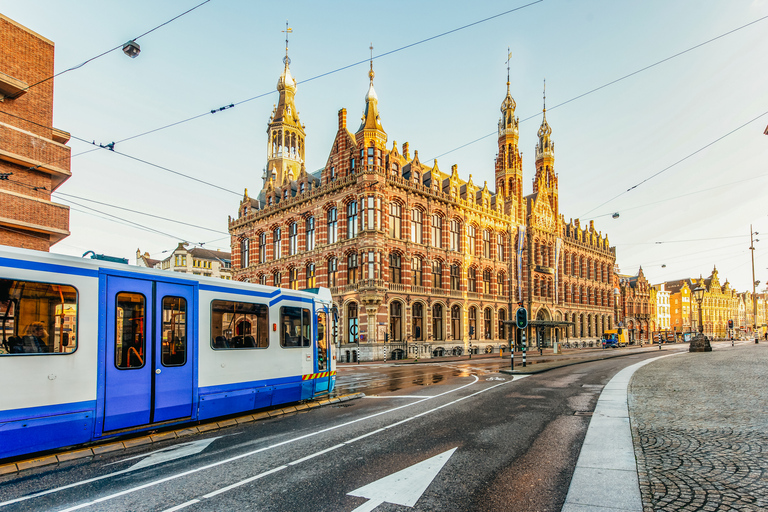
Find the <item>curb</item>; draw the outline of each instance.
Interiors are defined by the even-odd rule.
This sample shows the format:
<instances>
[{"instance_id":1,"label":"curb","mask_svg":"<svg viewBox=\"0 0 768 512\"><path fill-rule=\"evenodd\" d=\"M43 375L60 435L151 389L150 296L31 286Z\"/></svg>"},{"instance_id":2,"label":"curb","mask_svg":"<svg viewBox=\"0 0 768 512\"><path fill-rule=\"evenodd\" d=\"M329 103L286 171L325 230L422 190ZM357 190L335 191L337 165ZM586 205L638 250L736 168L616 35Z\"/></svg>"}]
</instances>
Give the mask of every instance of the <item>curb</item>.
<instances>
[{"instance_id":1,"label":"curb","mask_svg":"<svg viewBox=\"0 0 768 512\"><path fill-rule=\"evenodd\" d=\"M7 464L0 465L0 476L17 473L29 469L58 464L68 461L85 458L144 445L222 429L232 426L309 410L328 405L364 397L366 393L356 393L333 398L327 398L305 402L270 411L265 411L193 426L186 426L180 429L145 435L116 442L106 442L92 447L75 449L61 453L48 455Z\"/></svg>"},{"instance_id":2,"label":"curb","mask_svg":"<svg viewBox=\"0 0 768 512\"><path fill-rule=\"evenodd\" d=\"M628 352L624 353L615 353L581 359L576 359L562 360L562 362L554 361L550 360L545 363L531 363L532 366L543 366L542 368L538 368L527 370L517 369L513 370L509 369L500 369L499 373L514 375L530 375L542 373L555 369L591 362L633 355L637 355L639 352ZM665 348L658 352L666 352Z\"/></svg>"}]
</instances>

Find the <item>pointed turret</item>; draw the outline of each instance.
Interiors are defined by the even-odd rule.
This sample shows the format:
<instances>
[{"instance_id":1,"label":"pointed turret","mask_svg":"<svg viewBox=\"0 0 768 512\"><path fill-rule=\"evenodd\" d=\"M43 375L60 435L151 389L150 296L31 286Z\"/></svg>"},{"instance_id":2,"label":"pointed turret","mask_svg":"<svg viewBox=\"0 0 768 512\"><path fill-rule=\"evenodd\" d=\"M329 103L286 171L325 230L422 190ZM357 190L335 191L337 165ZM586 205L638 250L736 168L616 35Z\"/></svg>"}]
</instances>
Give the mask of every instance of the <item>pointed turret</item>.
<instances>
[{"instance_id":1,"label":"pointed turret","mask_svg":"<svg viewBox=\"0 0 768 512\"><path fill-rule=\"evenodd\" d=\"M274 186L282 186L287 182L289 173L298 176L305 157L305 137L304 126L300 123L299 114L295 105L295 95L297 88L297 83L291 74L290 67L291 60L288 55L288 40L287 36L291 31L286 22L286 54L283 60L284 69L278 80L276 89L279 93L279 100L274 109L267 128L268 138L268 145L267 152L268 158L267 167L271 172L271 176L275 181Z\"/></svg>"},{"instance_id":2,"label":"pointed turret","mask_svg":"<svg viewBox=\"0 0 768 512\"><path fill-rule=\"evenodd\" d=\"M369 88L365 98L365 107L360 127L355 135L358 147L365 148L374 148L374 152L380 152L386 149L387 135L382 126L378 110L378 98L374 87L373 80L375 75L372 65L372 52L373 48L371 44L370 48L371 54L369 77ZM371 165L371 159L367 158L365 163ZM366 155L369 157L373 156L370 152Z\"/></svg>"},{"instance_id":3,"label":"pointed turret","mask_svg":"<svg viewBox=\"0 0 768 512\"><path fill-rule=\"evenodd\" d=\"M536 165L536 176L534 180L534 193L546 192L549 199L552 210L557 215L559 210L558 201L558 178L554 171L554 143L551 139L552 130L546 119L546 82L544 82L543 109L542 123L538 131L538 136L539 140L535 149Z\"/></svg>"},{"instance_id":4,"label":"pointed turret","mask_svg":"<svg viewBox=\"0 0 768 512\"><path fill-rule=\"evenodd\" d=\"M496 192L501 194L505 199L505 211L513 216L516 222L523 223L522 177L522 157L518 149L519 129L519 120L515 115L516 104L510 93L509 64L509 54L507 64L507 88L506 95L501 105L501 117L498 124L498 153L496 158L495 175Z\"/></svg>"}]
</instances>

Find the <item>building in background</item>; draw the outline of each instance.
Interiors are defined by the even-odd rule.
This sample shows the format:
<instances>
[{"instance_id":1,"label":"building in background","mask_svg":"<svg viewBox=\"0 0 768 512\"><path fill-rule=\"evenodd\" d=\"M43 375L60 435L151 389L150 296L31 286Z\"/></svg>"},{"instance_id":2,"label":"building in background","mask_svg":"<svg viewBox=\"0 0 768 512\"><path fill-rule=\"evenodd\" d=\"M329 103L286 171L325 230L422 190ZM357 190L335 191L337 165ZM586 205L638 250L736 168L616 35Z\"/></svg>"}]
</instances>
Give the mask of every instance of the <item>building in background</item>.
<instances>
[{"instance_id":1,"label":"building in background","mask_svg":"<svg viewBox=\"0 0 768 512\"><path fill-rule=\"evenodd\" d=\"M69 134L52 126L53 116L54 43L10 19L0 14L0 205L0 245L6 245L48 251L51 246L69 235L69 207L51 201L51 193L70 177L70 149L66 144L70 138Z\"/></svg>"},{"instance_id":2,"label":"building in background","mask_svg":"<svg viewBox=\"0 0 768 512\"><path fill-rule=\"evenodd\" d=\"M637 275L632 276L626 275L619 275L621 295L622 314L624 326L629 332L630 343L637 342L641 343L650 341L652 331L656 331L656 325L651 298L651 286L645 277L641 266Z\"/></svg>"},{"instance_id":3,"label":"building in background","mask_svg":"<svg viewBox=\"0 0 768 512\"><path fill-rule=\"evenodd\" d=\"M231 262L231 255L227 252L197 248L188 249L186 243L180 243L166 259L152 259L148 252L143 254L137 248L136 257L136 264L140 266L193 274L224 279L232 279L233 272Z\"/></svg>"},{"instance_id":4,"label":"building in background","mask_svg":"<svg viewBox=\"0 0 768 512\"><path fill-rule=\"evenodd\" d=\"M509 86L501 105L495 173L495 190L460 177L456 165L444 173L436 163L425 165L407 144L389 143L379 112L372 65L361 123L354 133L347 126L347 109L339 110L337 132L324 168L310 174L305 165L305 133L295 105L296 84L287 59L278 83L279 100L269 120L267 161L261 190L255 198L245 192L236 218L229 218L235 279L291 288L330 287L339 315L338 343L340 360L425 357L506 350L514 333L507 323L520 303L528 309L531 322L526 334L530 344L550 345L556 337L596 338L613 324L612 270L616 252L592 224L583 228L578 220L566 222L559 211L557 175L554 171L554 145L545 115L539 130L533 194L523 197L522 159L518 147L519 124Z\"/></svg>"},{"instance_id":5,"label":"building in background","mask_svg":"<svg viewBox=\"0 0 768 512\"><path fill-rule=\"evenodd\" d=\"M656 322L657 330L665 333L671 329L670 295L670 292L665 288L665 284L661 283L653 286L655 298Z\"/></svg>"}]
</instances>

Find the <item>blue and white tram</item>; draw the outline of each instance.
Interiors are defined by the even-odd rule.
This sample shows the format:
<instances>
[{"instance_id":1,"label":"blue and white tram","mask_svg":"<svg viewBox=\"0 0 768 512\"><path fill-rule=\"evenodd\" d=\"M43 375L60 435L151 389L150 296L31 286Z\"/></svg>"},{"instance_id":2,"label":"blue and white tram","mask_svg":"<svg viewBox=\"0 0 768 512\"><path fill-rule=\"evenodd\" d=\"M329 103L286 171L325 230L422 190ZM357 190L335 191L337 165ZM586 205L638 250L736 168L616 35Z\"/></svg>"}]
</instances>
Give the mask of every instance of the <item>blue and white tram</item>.
<instances>
[{"instance_id":1,"label":"blue and white tram","mask_svg":"<svg viewBox=\"0 0 768 512\"><path fill-rule=\"evenodd\" d=\"M329 290L297 291L0 246L0 459L90 442L128 433L217 417L329 394L335 386L335 356L330 342L332 301Z\"/></svg>"}]
</instances>

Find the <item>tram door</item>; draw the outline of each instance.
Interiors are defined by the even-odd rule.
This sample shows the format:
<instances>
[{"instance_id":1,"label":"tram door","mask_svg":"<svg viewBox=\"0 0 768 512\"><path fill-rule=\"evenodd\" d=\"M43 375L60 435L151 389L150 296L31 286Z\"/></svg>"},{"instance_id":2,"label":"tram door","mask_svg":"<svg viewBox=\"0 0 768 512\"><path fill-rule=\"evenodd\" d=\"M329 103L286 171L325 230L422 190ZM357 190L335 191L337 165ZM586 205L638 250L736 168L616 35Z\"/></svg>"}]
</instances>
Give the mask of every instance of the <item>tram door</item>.
<instances>
[{"instance_id":1,"label":"tram door","mask_svg":"<svg viewBox=\"0 0 768 512\"><path fill-rule=\"evenodd\" d=\"M317 316L316 343L316 350L317 372L330 372L331 366L331 348L330 338L331 332L328 321L328 315L323 311L318 311ZM330 388L330 375L315 380L315 393L327 392Z\"/></svg>"},{"instance_id":2,"label":"tram door","mask_svg":"<svg viewBox=\"0 0 768 512\"><path fill-rule=\"evenodd\" d=\"M104 410L104 431L111 431L172 420L190 418L192 414L193 392L193 373L195 349L194 338L194 295L192 286L108 276L107 281L106 343Z\"/></svg>"}]
</instances>

